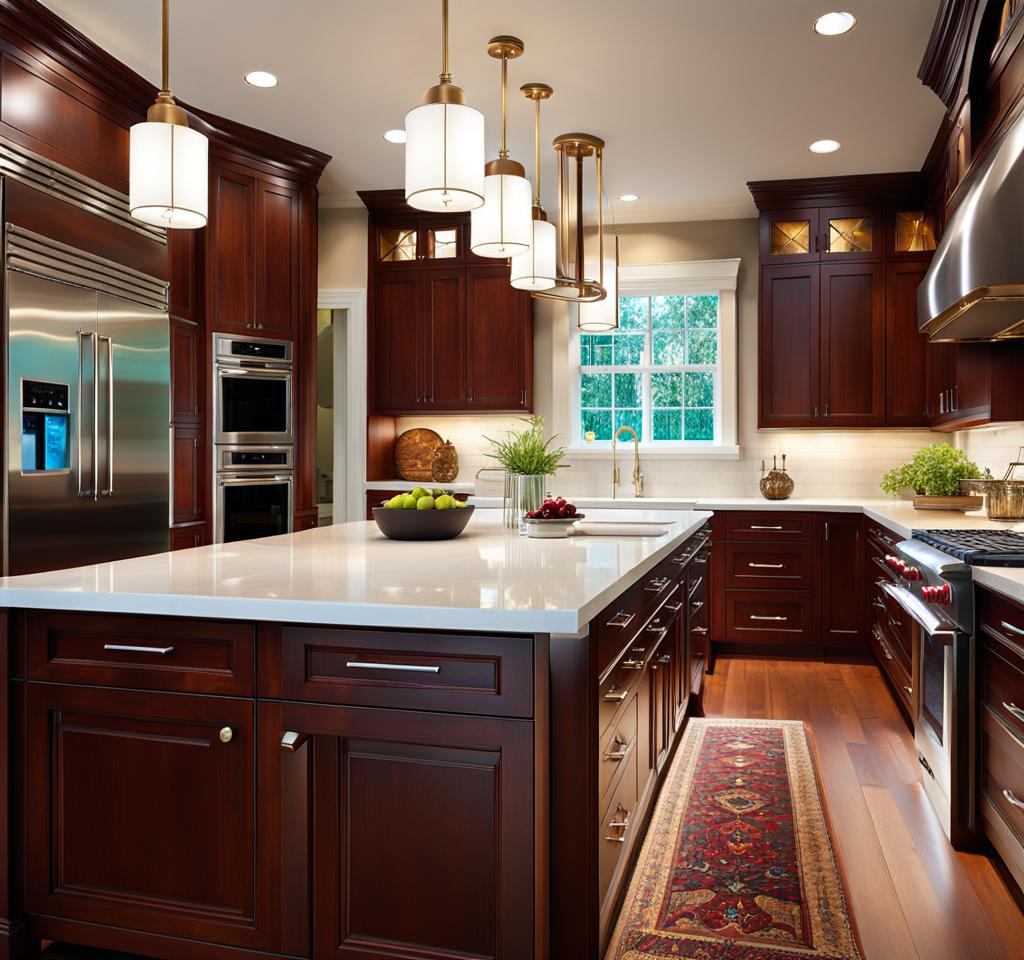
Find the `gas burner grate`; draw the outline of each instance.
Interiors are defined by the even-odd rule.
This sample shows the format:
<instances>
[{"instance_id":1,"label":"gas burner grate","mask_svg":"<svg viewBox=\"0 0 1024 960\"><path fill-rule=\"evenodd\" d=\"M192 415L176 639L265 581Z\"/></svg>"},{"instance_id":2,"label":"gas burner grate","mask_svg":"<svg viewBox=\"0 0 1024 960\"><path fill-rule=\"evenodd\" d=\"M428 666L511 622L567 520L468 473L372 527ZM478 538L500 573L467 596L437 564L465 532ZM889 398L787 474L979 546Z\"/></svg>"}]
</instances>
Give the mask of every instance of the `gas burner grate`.
<instances>
[{"instance_id":1,"label":"gas burner grate","mask_svg":"<svg viewBox=\"0 0 1024 960\"><path fill-rule=\"evenodd\" d=\"M970 565L984 565L1014 567L1024 567L1024 534L1010 531L996 530L918 530L913 532L913 538L928 544Z\"/></svg>"}]
</instances>

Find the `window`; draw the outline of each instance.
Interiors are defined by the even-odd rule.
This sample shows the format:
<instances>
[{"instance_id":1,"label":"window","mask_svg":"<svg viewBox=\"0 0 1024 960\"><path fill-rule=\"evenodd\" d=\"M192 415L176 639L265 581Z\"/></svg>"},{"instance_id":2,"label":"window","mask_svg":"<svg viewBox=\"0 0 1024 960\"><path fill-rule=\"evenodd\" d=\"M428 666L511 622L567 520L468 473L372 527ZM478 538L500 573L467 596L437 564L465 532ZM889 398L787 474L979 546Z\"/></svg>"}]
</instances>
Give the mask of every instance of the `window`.
<instances>
[{"instance_id":1,"label":"window","mask_svg":"<svg viewBox=\"0 0 1024 960\"><path fill-rule=\"evenodd\" d=\"M579 334L580 368L577 402L579 413L578 442L611 441L613 432L625 425L635 430L643 443L716 442L720 387L720 353L719 294L699 294L626 295L619 298L619 328L611 334Z\"/></svg>"}]
</instances>

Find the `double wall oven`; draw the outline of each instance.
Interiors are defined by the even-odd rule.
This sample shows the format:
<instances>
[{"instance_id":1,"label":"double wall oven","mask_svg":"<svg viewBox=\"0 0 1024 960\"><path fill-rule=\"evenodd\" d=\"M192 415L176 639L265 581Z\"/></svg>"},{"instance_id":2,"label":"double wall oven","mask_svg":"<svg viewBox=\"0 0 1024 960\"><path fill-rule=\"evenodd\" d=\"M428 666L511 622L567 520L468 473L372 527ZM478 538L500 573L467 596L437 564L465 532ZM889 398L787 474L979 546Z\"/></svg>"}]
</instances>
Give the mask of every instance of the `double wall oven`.
<instances>
[{"instance_id":1,"label":"double wall oven","mask_svg":"<svg viewBox=\"0 0 1024 960\"><path fill-rule=\"evenodd\" d=\"M294 478L293 359L291 342L222 334L214 334L214 394L215 442L214 541L227 542L282 534L292 531Z\"/></svg>"}]
</instances>

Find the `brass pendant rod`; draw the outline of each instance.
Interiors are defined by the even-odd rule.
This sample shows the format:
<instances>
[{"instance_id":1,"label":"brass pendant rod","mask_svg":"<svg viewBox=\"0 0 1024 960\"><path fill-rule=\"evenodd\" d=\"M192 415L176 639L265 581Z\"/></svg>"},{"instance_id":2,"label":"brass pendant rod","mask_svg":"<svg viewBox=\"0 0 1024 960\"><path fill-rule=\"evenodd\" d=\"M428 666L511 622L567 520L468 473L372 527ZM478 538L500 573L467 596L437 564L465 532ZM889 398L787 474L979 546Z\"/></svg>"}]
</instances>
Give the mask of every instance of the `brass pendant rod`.
<instances>
[{"instance_id":1,"label":"brass pendant rod","mask_svg":"<svg viewBox=\"0 0 1024 960\"><path fill-rule=\"evenodd\" d=\"M162 92L169 93L170 89L169 84L169 0L162 0Z\"/></svg>"},{"instance_id":2,"label":"brass pendant rod","mask_svg":"<svg viewBox=\"0 0 1024 960\"><path fill-rule=\"evenodd\" d=\"M501 101L502 123L502 136L501 147L499 151L499 158L503 159L507 159L509 154L508 145L508 99L507 92L508 70L508 56L504 54L501 58Z\"/></svg>"},{"instance_id":3,"label":"brass pendant rod","mask_svg":"<svg viewBox=\"0 0 1024 960\"><path fill-rule=\"evenodd\" d=\"M534 205L538 208L542 208L541 179L541 148L540 144L541 130L541 119L540 115L541 107L541 100L539 97L534 100L535 106L535 198Z\"/></svg>"},{"instance_id":4,"label":"brass pendant rod","mask_svg":"<svg viewBox=\"0 0 1024 960\"><path fill-rule=\"evenodd\" d=\"M452 80L449 64L449 0L442 0L442 69L439 79L441 84L450 84Z\"/></svg>"},{"instance_id":5,"label":"brass pendant rod","mask_svg":"<svg viewBox=\"0 0 1024 960\"><path fill-rule=\"evenodd\" d=\"M582 185L583 181L583 152L578 150L575 157L576 165L576 234L575 238L576 256L576 281L582 286L585 276L585 250L583 225L584 221L584 209Z\"/></svg>"},{"instance_id":6,"label":"brass pendant rod","mask_svg":"<svg viewBox=\"0 0 1024 960\"><path fill-rule=\"evenodd\" d=\"M599 260L598 282L603 288L604 284L604 260L605 242L603 212L603 183L602 170L603 150L597 149L595 153L595 166L598 212Z\"/></svg>"}]
</instances>

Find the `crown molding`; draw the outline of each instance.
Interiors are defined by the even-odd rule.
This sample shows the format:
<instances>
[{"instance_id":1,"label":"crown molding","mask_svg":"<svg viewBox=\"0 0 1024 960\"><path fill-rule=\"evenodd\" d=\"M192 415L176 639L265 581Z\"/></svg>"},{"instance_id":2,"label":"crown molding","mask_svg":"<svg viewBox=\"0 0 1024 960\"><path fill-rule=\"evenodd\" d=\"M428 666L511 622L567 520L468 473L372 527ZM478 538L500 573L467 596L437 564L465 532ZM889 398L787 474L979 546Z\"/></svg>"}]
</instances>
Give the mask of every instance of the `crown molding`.
<instances>
[{"instance_id":1,"label":"crown molding","mask_svg":"<svg viewBox=\"0 0 1024 960\"><path fill-rule=\"evenodd\" d=\"M748 182L748 186L758 210L868 204L919 203L923 197L925 185L921 171L892 173Z\"/></svg>"}]
</instances>

